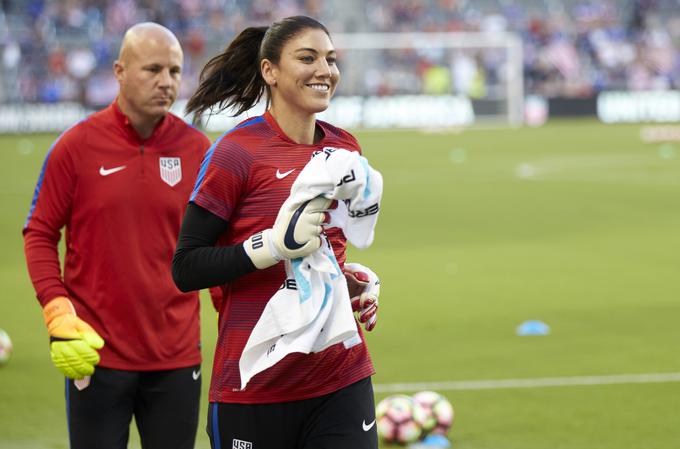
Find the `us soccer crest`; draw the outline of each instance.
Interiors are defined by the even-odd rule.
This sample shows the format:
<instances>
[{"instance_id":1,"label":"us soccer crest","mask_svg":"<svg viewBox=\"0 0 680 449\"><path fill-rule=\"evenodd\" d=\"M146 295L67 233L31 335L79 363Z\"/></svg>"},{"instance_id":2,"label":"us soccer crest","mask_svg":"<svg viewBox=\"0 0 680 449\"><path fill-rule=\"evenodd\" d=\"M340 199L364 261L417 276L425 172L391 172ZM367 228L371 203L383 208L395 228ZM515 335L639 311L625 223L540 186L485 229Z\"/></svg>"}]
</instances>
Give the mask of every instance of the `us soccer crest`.
<instances>
[{"instance_id":1,"label":"us soccer crest","mask_svg":"<svg viewBox=\"0 0 680 449\"><path fill-rule=\"evenodd\" d=\"M160 157L159 160L160 172L160 176L163 181L172 187L181 181L182 177L181 166L181 161L179 157Z\"/></svg>"}]
</instances>

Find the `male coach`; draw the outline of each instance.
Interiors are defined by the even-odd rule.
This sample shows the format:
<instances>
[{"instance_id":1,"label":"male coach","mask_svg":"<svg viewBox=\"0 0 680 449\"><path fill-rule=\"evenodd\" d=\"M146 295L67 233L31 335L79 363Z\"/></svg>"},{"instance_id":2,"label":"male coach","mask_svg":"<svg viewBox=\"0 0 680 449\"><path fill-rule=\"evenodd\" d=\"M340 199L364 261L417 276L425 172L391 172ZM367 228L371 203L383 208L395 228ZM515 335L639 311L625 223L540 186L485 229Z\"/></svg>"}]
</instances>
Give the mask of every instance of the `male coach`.
<instances>
[{"instance_id":1,"label":"male coach","mask_svg":"<svg viewBox=\"0 0 680 449\"><path fill-rule=\"evenodd\" d=\"M66 377L66 410L71 449L121 449L127 446L131 419L134 415L144 449L193 448L198 421L200 388L199 295L177 291L171 276L172 257L183 214L203 156L211 143L203 134L168 112L178 93L184 54L173 32L155 23L140 23L127 30L113 68L121 90L112 104L70 128L55 141L45 160L23 232L28 270L41 305L50 338L50 352L53 363ZM63 278L57 248L63 226L66 244Z\"/></svg>"}]
</instances>

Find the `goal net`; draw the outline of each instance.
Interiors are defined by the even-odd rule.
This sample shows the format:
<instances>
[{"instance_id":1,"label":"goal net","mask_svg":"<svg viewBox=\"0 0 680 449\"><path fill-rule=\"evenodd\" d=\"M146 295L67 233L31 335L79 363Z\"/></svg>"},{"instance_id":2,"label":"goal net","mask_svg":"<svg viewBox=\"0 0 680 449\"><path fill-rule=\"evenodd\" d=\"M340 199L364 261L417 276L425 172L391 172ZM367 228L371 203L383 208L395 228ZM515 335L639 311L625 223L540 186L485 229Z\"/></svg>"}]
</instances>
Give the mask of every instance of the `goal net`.
<instances>
[{"instance_id":1,"label":"goal net","mask_svg":"<svg viewBox=\"0 0 680 449\"><path fill-rule=\"evenodd\" d=\"M467 125L472 121L491 121L513 125L521 125L523 114L523 68L522 43L519 35L508 33L367 33L334 35L333 40L339 52L339 61L342 79L334 100L341 105L346 98L353 98L355 112L361 104L363 115L362 126L427 127L429 122L433 127ZM413 126L407 126L410 120Z\"/></svg>"}]
</instances>

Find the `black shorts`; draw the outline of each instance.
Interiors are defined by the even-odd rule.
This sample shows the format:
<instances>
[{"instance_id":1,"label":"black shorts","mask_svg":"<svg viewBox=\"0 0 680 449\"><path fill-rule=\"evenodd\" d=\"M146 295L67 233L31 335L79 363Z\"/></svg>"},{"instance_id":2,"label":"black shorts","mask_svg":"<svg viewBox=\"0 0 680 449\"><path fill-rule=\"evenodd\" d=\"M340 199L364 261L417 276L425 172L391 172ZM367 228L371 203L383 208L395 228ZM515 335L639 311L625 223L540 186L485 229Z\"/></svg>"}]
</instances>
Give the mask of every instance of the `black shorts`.
<instances>
[{"instance_id":1,"label":"black shorts","mask_svg":"<svg viewBox=\"0 0 680 449\"><path fill-rule=\"evenodd\" d=\"M170 370L145 372L116 370L97 367L89 385L81 391L76 388L73 380L66 379L66 406L71 449L123 449L127 447L131 420L134 414L143 449L193 449L198 422L201 382L199 366Z\"/></svg>"},{"instance_id":2,"label":"black shorts","mask_svg":"<svg viewBox=\"0 0 680 449\"><path fill-rule=\"evenodd\" d=\"M210 403L207 428L213 449L378 449L378 441L375 420L375 409L372 383L369 377L330 394L305 400L270 404L240 404Z\"/></svg>"}]
</instances>

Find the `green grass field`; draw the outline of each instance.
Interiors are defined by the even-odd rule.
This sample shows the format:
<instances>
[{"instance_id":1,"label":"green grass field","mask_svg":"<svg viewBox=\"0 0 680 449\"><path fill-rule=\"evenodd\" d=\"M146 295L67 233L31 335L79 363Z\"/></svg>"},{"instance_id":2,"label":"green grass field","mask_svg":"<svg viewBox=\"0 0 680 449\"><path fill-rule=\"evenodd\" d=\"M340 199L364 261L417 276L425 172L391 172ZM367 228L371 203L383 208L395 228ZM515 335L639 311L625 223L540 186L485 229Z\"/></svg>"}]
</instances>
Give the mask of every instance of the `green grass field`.
<instances>
[{"instance_id":1,"label":"green grass field","mask_svg":"<svg viewBox=\"0 0 680 449\"><path fill-rule=\"evenodd\" d=\"M374 268L383 279L379 327L368 338L377 373L373 380L380 392L393 383L500 380L679 372L680 310L680 144L643 144L639 138L640 126L604 126L592 121L558 121L537 129L475 129L459 133L431 134L405 131L356 133L371 163L383 173L385 181L384 203L373 248L351 252L351 258ZM451 437L455 449L671 449L680 447L680 382L543 387L438 390L449 398L457 413ZM21 232L42 160L54 136L40 136L0 136L0 191L3 207L0 228L2 238L0 324L13 338L15 349L12 361L0 370L0 448L67 448L62 379L48 361L47 337L25 268ZM205 431L207 381L215 338L214 314L208 301L203 301L204 397L197 449L210 447ZM527 319L540 319L552 326L550 336L516 337L515 326ZM131 447L140 447L133 431Z\"/></svg>"}]
</instances>

